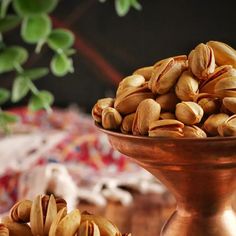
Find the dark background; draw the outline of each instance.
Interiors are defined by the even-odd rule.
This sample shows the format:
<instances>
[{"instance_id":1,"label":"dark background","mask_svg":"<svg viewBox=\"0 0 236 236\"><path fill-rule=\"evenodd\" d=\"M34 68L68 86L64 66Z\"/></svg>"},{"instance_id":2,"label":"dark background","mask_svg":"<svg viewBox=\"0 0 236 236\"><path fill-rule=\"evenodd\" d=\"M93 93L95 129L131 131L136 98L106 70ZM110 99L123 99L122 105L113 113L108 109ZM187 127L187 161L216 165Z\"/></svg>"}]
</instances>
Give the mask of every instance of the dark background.
<instances>
[{"instance_id":1,"label":"dark background","mask_svg":"<svg viewBox=\"0 0 236 236\"><path fill-rule=\"evenodd\" d=\"M114 9L114 0L108 0L103 4L96 0L61 0L57 8L52 15L53 22L55 26L68 28L74 32L76 37L75 47L77 52L74 58L75 73L69 75L64 78L55 78L51 75L38 81L37 84L41 89L47 89L54 93L56 100L56 105L61 106L66 106L73 103L77 103L85 111L89 112L97 99L107 96L113 96L116 87L121 78L133 72L135 68L151 65L159 59L180 54L186 54L199 43L211 40L223 41L236 48L236 1L217 1L161 0L145 0L140 1L143 6L143 10L139 12L135 10L131 10L128 15L122 18L118 17ZM32 54L27 67L39 65L47 65L51 57L51 51L45 48L40 56ZM7 35L7 39L9 43L13 43L17 41L16 30ZM6 76L3 83L6 87L10 86L10 77Z\"/></svg>"}]
</instances>

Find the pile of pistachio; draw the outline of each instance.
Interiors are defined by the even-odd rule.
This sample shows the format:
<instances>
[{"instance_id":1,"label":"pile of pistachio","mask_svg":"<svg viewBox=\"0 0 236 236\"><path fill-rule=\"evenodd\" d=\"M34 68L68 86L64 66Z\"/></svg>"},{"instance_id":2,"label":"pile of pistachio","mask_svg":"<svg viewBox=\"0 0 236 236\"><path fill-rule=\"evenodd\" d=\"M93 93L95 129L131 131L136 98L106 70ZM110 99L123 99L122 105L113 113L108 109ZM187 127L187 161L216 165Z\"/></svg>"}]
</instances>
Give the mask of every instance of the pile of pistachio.
<instances>
[{"instance_id":1,"label":"pile of pistachio","mask_svg":"<svg viewBox=\"0 0 236 236\"><path fill-rule=\"evenodd\" d=\"M77 208L69 213L67 211L67 205L65 200L61 198L54 198L54 196L43 195L45 196L37 196L33 201L27 200L23 200L16 203L12 208L9 215L1 220L0 229L0 236L131 236L131 234L124 234L122 235L116 226L105 218L100 216L93 215L86 212L81 213Z\"/></svg>"},{"instance_id":2,"label":"pile of pistachio","mask_svg":"<svg viewBox=\"0 0 236 236\"><path fill-rule=\"evenodd\" d=\"M92 113L93 119L102 125L105 129L121 131L123 133L137 135L147 135L151 137L181 137L202 138L214 136L236 136L236 51L231 47L224 43L216 41L210 41L205 44L201 43L194 48L188 56L184 55L176 56L161 60L157 62L152 66L145 67L138 69L131 75L123 79L120 83L117 90L115 99L111 98L99 99L93 108Z\"/></svg>"}]
</instances>

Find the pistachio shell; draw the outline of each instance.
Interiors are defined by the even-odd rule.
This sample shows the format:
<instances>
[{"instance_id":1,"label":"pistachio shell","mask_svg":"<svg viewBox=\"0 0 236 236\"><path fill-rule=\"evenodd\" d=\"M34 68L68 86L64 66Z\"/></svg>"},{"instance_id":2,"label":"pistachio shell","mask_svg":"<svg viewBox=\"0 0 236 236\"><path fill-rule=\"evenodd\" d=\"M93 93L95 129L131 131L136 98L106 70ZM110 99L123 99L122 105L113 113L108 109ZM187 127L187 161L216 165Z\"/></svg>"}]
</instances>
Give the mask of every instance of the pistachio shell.
<instances>
[{"instance_id":1,"label":"pistachio shell","mask_svg":"<svg viewBox=\"0 0 236 236\"><path fill-rule=\"evenodd\" d=\"M152 99L144 99L139 105L135 114L134 120L133 122L132 131L134 135L143 135L148 134L149 126L149 124L153 121L158 120L160 116L161 106L156 102Z\"/></svg>"},{"instance_id":2,"label":"pistachio shell","mask_svg":"<svg viewBox=\"0 0 236 236\"><path fill-rule=\"evenodd\" d=\"M215 61L214 54L212 48L202 43L198 45L197 45L195 49L191 52L188 58L189 66L191 71L198 79L203 80L207 79L210 74L214 72L215 68Z\"/></svg>"},{"instance_id":3,"label":"pistachio shell","mask_svg":"<svg viewBox=\"0 0 236 236\"><path fill-rule=\"evenodd\" d=\"M32 201L28 200L23 200L18 202L11 208L10 213L10 217L12 220L13 221L21 223L28 223L30 220L30 214L32 203Z\"/></svg>"},{"instance_id":4,"label":"pistachio shell","mask_svg":"<svg viewBox=\"0 0 236 236\"><path fill-rule=\"evenodd\" d=\"M136 88L130 88L125 90L122 94L117 97L114 104L114 108L119 112L124 115L129 114L135 112L140 102L148 98L153 98L154 96L148 88L147 83L145 83L142 87Z\"/></svg>"},{"instance_id":5,"label":"pistachio shell","mask_svg":"<svg viewBox=\"0 0 236 236\"><path fill-rule=\"evenodd\" d=\"M224 43L217 41L210 41L206 44L212 48L214 52L215 58L217 65L232 65L235 69L236 67L236 53L234 49L228 45Z\"/></svg>"},{"instance_id":6,"label":"pistachio shell","mask_svg":"<svg viewBox=\"0 0 236 236\"><path fill-rule=\"evenodd\" d=\"M195 124L200 123L204 113L202 108L197 103L193 102L181 102L176 105L176 110L175 114L178 120L184 123L184 124L191 125Z\"/></svg>"},{"instance_id":7,"label":"pistachio shell","mask_svg":"<svg viewBox=\"0 0 236 236\"><path fill-rule=\"evenodd\" d=\"M194 125L190 126L185 125L183 129L184 137L193 138L206 138L207 136L205 132L200 128Z\"/></svg>"},{"instance_id":8,"label":"pistachio shell","mask_svg":"<svg viewBox=\"0 0 236 236\"><path fill-rule=\"evenodd\" d=\"M236 97L236 76L231 76L233 77L228 77L221 80L216 83L215 88L215 94L219 96L220 97Z\"/></svg>"},{"instance_id":9,"label":"pistachio shell","mask_svg":"<svg viewBox=\"0 0 236 236\"><path fill-rule=\"evenodd\" d=\"M220 114L213 114L210 116L208 118L204 123L203 128L209 135L214 136L218 135L218 126L219 126L227 120L229 116L228 115L223 113L218 113Z\"/></svg>"},{"instance_id":10,"label":"pistachio shell","mask_svg":"<svg viewBox=\"0 0 236 236\"><path fill-rule=\"evenodd\" d=\"M150 80L153 70L154 67L153 66L149 66L147 67L143 67L138 69L133 72L134 75L142 75L145 79L146 81Z\"/></svg>"},{"instance_id":11,"label":"pistachio shell","mask_svg":"<svg viewBox=\"0 0 236 236\"><path fill-rule=\"evenodd\" d=\"M198 95L198 90L199 84L198 80L196 80L190 71L184 71L180 77L177 83L175 88L175 92L178 98L183 101L193 101L194 95L195 97L197 93Z\"/></svg>"},{"instance_id":12,"label":"pistachio shell","mask_svg":"<svg viewBox=\"0 0 236 236\"><path fill-rule=\"evenodd\" d=\"M215 86L217 82L227 77L234 76L236 76L236 69L235 69L230 65L226 65L218 67L217 67L213 73L211 74L207 80L203 81L204 82L200 84L200 93L209 93L213 94L215 91Z\"/></svg>"},{"instance_id":13,"label":"pistachio shell","mask_svg":"<svg viewBox=\"0 0 236 236\"><path fill-rule=\"evenodd\" d=\"M98 226L92 221L84 221L80 226L78 231L77 236L100 236L100 232Z\"/></svg>"},{"instance_id":14,"label":"pistachio shell","mask_svg":"<svg viewBox=\"0 0 236 236\"><path fill-rule=\"evenodd\" d=\"M230 117L229 118L219 125L218 130L219 134L222 136L236 136L236 115L234 115Z\"/></svg>"},{"instance_id":15,"label":"pistachio shell","mask_svg":"<svg viewBox=\"0 0 236 236\"><path fill-rule=\"evenodd\" d=\"M88 213L82 213L81 223L82 223L86 221L92 221L98 226L100 233L101 236L116 236L121 234L117 227L115 225L105 218L101 216L98 216L92 215Z\"/></svg>"},{"instance_id":16,"label":"pistachio shell","mask_svg":"<svg viewBox=\"0 0 236 236\"><path fill-rule=\"evenodd\" d=\"M122 122L122 117L119 113L115 108L108 107L104 109L102 113L102 125L105 129L109 129L114 130L119 128Z\"/></svg>"},{"instance_id":17,"label":"pistachio shell","mask_svg":"<svg viewBox=\"0 0 236 236\"><path fill-rule=\"evenodd\" d=\"M121 129L122 133L132 133L132 127L135 115L135 113L131 113L133 114L130 114L124 117L124 118L121 125Z\"/></svg>"},{"instance_id":18,"label":"pistachio shell","mask_svg":"<svg viewBox=\"0 0 236 236\"><path fill-rule=\"evenodd\" d=\"M142 86L145 82L145 78L141 75L130 75L132 76L128 76L122 80L119 84L116 94L118 96L123 92L124 92L125 89L132 87L136 88Z\"/></svg>"},{"instance_id":19,"label":"pistachio shell","mask_svg":"<svg viewBox=\"0 0 236 236\"><path fill-rule=\"evenodd\" d=\"M174 119L175 120L176 119L175 114L168 112L162 112L160 115L160 119L164 120L165 119Z\"/></svg>"},{"instance_id":20,"label":"pistachio shell","mask_svg":"<svg viewBox=\"0 0 236 236\"><path fill-rule=\"evenodd\" d=\"M0 236L9 236L9 231L7 227L3 224L0 224Z\"/></svg>"},{"instance_id":21,"label":"pistachio shell","mask_svg":"<svg viewBox=\"0 0 236 236\"><path fill-rule=\"evenodd\" d=\"M166 119L167 120L162 120L154 121L150 124L149 129L149 136L152 137L167 137L178 138L183 137L183 130L184 124L178 120Z\"/></svg>"},{"instance_id":22,"label":"pistachio shell","mask_svg":"<svg viewBox=\"0 0 236 236\"><path fill-rule=\"evenodd\" d=\"M223 99L223 103L226 108L233 113L236 113L236 97L226 97Z\"/></svg>"},{"instance_id":23,"label":"pistachio shell","mask_svg":"<svg viewBox=\"0 0 236 236\"><path fill-rule=\"evenodd\" d=\"M221 100L213 94L203 93L201 93L196 96L195 95L194 101L198 103L202 108L205 114L209 115L214 113L218 113L221 106Z\"/></svg>"},{"instance_id":24,"label":"pistachio shell","mask_svg":"<svg viewBox=\"0 0 236 236\"><path fill-rule=\"evenodd\" d=\"M102 112L105 108L109 107L113 107L114 103L114 99L110 98L102 98L104 99L99 99L95 105L94 106L92 110L92 116L95 121L99 123L103 122L102 121Z\"/></svg>"},{"instance_id":25,"label":"pistachio shell","mask_svg":"<svg viewBox=\"0 0 236 236\"><path fill-rule=\"evenodd\" d=\"M57 212L58 212L62 209L66 207L67 207L67 203L63 198L57 197L55 198L57 207Z\"/></svg>"},{"instance_id":26,"label":"pistachio shell","mask_svg":"<svg viewBox=\"0 0 236 236\"><path fill-rule=\"evenodd\" d=\"M160 104L162 110L165 111L173 112L175 109L176 105L179 101L179 100L175 94L174 92L171 92L161 95L156 98L156 102Z\"/></svg>"},{"instance_id":27,"label":"pistachio shell","mask_svg":"<svg viewBox=\"0 0 236 236\"><path fill-rule=\"evenodd\" d=\"M151 79L149 81L148 86L152 91L155 94L164 94L170 91L170 90L175 84L177 80L182 73L186 68L187 62L187 58L186 56L182 56L177 59L175 58L170 58L163 60L159 66L155 66L155 67L153 71Z\"/></svg>"}]
</instances>

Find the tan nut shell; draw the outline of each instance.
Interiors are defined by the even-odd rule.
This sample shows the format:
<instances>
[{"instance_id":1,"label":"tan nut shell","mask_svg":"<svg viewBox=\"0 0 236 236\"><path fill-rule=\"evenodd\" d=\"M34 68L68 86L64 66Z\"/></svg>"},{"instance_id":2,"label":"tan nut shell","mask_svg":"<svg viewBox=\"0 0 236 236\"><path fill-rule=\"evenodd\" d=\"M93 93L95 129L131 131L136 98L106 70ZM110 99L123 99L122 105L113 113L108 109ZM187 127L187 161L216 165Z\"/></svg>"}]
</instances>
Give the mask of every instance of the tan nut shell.
<instances>
[{"instance_id":1,"label":"tan nut shell","mask_svg":"<svg viewBox=\"0 0 236 236\"><path fill-rule=\"evenodd\" d=\"M205 132L200 128L194 125L190 126L185 125L183 129L184 137L191 138L206 138L207 136Z\"/></svg>"},{"instance_id":2,"label":"tan nut shell","mask_svg":"<svg viewBox=\"0 0 236 236\"><path fill-rule=\"evenodd\" d=\"M218 128L218 133L219 131L220 136L236 136L236 115L234 115L230 117L221 124L220 124Z\"/></svg>"},{"instance_id":3,"label":"tan nut shell","mask_svg":"<svg viewBox=\"0 0 236 236\"><path fill-rule=\"evenodd\" d=\"M10 213L10 215L9 215L12 220L13 221L21 223L28 223L30 220L30 214L32 203L32 201L28 200L23 200L18 202L11 208Z\"/></svg>"},{"instance_id":4,"label":"tan nut shell","mask_svg":"<svg viewBox=\"0 0 236 236\"><path fill-rule=\"evenodd\" d=\"M160 114L160 118L158 118L163 120L166 119L174 119L175 120L176 119L175 114L174 114L170 112L163 112Z\"/></svg>"},{"instance_id":5,"label":"tan nut shell","mask_svg":"<svg viewBox=\"0 0 236 236\"><path fill-rule=\"evenodd\" d=\"M153 69L155 67L151 66L147 66L149 67L143 67L138 69L133 72L134 75L142 75L144 77L146 81L150 80L150 79L152 75Z\"/></svg>"},{"instance_id":6,"label":"tan nut shell","mask_svg":"<svg viewBox=\"0 0 236 236\"><path fill-rule=\"evenodd\" d=\"M89 220L85 221L80 225L77 235L78 236L100 236L100 232L98 226L92 221L87 221Z\"/></svg>"},{"instance_id":7,"label":"tan nut shell","mask_svg":"<svg viewBox=\"0 0 236 236\"><path fill-rule=\"evenodd\" d=\"M131 133L132 133L132 127L135 115L135 113L131 113L133 114L130 114L124 117L121 125L121 132L126 134Z\"/></svg>"},{"instance_id":8,"label":"tan nut shell","mask_svg":"<svg viewBox=\"0 0 236 236\"><path fill-rule=\"evenodd\" d=\"M226 44L218 41L210 41L206 43L209 46L213 49L215 57L216 63L218 65L232 65L235 69L236 67L236 52L233 48Z\"/></svg>"},{"instance_id":9,"label":"tan nut shell","mask_svg":"<svg viewBox=\"0 0 236 236\"><path fill-rule=\"evenodd\" d=\"M149 80L148 87L151 89L154 94L164 94L170 91L170 90L175 84L177 80L182 73L186 68L187 63L187 59L186 55L181 57L176 58L178 59L170 58L166 59L162 61L160 65L155 67L153 71L151 79Z\"/></svg>"},{"instance_id":10,"label":"tan nut shell","mask_svg":"<svg viewBox=\"0 0 236 236\"><path fill-rule=\"evenodd\" d=\"M201 106L194 102L181 102L176 105L176 109L175 114L177 119L185 124L189 125L193 125L199 123L200 123L201 120L203 116L204 112Z\"/></svg>"},{"instance_id":11,"label":"tan nut shell","mask_svg":"<svg viewBox=\"0 0 236 236\"><path fill-rule=\"evenodd\" d=\"M225 97L223 100L223 104L230 112L235 113L236 113L236 97Z\"/></svg>"},{"instance_id":12,"label":"tan nut shell","mask_svg":"<svg viewBox=\"0 0 236 236\"><path fill-rule=\"evenodd\" d=\"M114 236L121 235L120 231L118 229L115 225L105 218L101 216L94 215L84 212L86 213L82 213L81 223L83 223L85 221L92 221L98 226L101 236Z\"/></svg>"},{"instance_id":13,"label":"tan nut shell","mask_svg":"<svg viewBox=\"0 0 236 236\"><path fill-rule=\"evenodd\" d=\"M149 136L152 137L166 137L175 138L179 138L183 137L183 130L184 124L181 122L177 120L167 119L163 120L154 121L150 124L149 129Z\"/></svg>"},{"instance_id":14,"label":"tan nut shell","mask_svg":"<svg viewBox=\"0 0 236 236\"><path fill-rule=\"evenodd\" d=\"M209 135L214 136L218 135L218 126L219 126L226 121L229 117L227 114L221 113L217 113L219 114L213 114L210 116L208 118L204 123L203 128Z\"/></svg>"},{"instance_id":15,"label":"tan nut shell","mask_svg":"<svg viewBox=\"0 0 236 236\"><path fill-rule=\"evenodd\" d=\"M142 86L145 82L145 78L141 75L130 75L132 76L128 76L123 79L119 84L116 94L116 96L118 96L123 92L124 92L125 89L132 87L136 88Z\"/></svg>"},{"instance_id":16,"label":"tan nut shell","mask_svg":"<svg viewBox=\"0 0 236 236\"><path fill-rule=\"evenodd\" d=\"M148 88L148 86L146 82L142 87L136 88L130 88L125 90L122 94L117 97L114 104L114 108L119 112L124 115L129 114L135 112L140 102L148 98L153 98L154 96Z\"/></svg>"},{"instance_id":17,"label":"tan nut shell","mask_svg":"<svg viewBox=\"0 0 236 236\"><path fill-rule=\"evenodd\" d=\"M195 97L197 93L198 94L199 83L198 80L195 79L191 72L187 71L184 71L180 77L177 83L175 88L175 92L178 98L183 101L193 101L194 95Z\"/></svg>"},{"instance_id":18,"label":"tan nut shell","mask_svg":"<svg viewBox=\"0 0 236 236\"><path fill-rule=\"evenodd\" d=\"M132 131L134 135L143 135L148 134L149 126L149 124L153 121L158 120L160 116L161 107L159 103L156 102L152 99L146 99L140 103L135 114L134 120L133 122Z\"/></svg>"},{"instance_id":19,"label":"tan nut shell","mask_svg":"<svg viewBox=\"0 0 236 236\"><path fill-rule=\"evenodd\" d=\"M236 76L236 69L235 69L230 65L222 65L224 66L217 67L214 72L210 75L208 79L204 81L200 84L200 93L209 93L213 94L215 91L215 86L217 82L227 77L234 76Z\"/></svg>"},{"instance_id":20,"label":"tan nut shell","mask_svg":"<svg viewBox=\"0 0 236 236\"><path fill-rule=\"evenodd\" d=\"M188 59L189 65L189 67L191 71L198 79L203 80L207 79L210 74L214 72L215 68L215 61L214 54L212 48L202 43L198 45L197 45L194 50L190 52Z\"/></svg>"},{"instance_id":21,"label":"tan nut shell","mask_svg":"<svg viewBox=\"0 0 236 236\"><path fill-rule=\"evenodd\" d=\"M161 95L156 98L156 102L158 102L160 104L162 111L166 111L173 112L175 109L176 105L179 101L179 100L175 94L174 92L171 92Z\"/></svg>"},{"instance_id":22,"label":"tan nut shell","mask_svg":"<svg viewBox=\"0 0 236 236\"><path fill-rule=\"evenodd\" d=\"M104 99L99 99L97 102L94 106L92 110L92 116L95 121L99 123L103 122L102 121L102 113L103 109L104 109L108 107L113 107L114 103L114 99L110 98L102 98Z\"/></svg>"},{"instance_id":23,"label":"tan nut shell","mask_svg":"<svg viewBox=\"0 0 236 236\"><path fill-rule=\"evenodd\" d=\"M216 83L215 88L215 94L220 97L236 97L236 76L231 76L233 77L228 77L221 80Z\"/></svg>"},{"instance_id":24,"label":"tan nut shell","mask_svg":"<svg viewBox=\"0 0 236 236\"><path fill-rule=\"evenodd\" d=\"M102 113L102 125L105 129L114 130L119 128L122 122L122 117L119 113L115 108L108 107L104 109Z\"/></svg>"},{"instance_id":25,"label":"tan nut shell","mask_svg":"<svg viewBox=\"0 0 236 236\"><path fill-rule=\"evenodd\" d=\"M7 227L3 224L0 224L0 236L9 236L9 231Z\"/></svg>"}]
</instances>

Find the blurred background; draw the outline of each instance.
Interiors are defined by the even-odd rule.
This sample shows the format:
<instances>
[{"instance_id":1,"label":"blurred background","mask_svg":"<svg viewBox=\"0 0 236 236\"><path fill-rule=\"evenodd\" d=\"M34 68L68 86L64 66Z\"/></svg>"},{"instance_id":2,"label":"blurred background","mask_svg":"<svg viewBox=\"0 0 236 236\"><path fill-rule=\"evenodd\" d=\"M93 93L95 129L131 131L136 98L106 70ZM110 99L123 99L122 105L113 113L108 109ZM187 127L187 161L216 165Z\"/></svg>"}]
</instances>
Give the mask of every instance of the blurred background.
<instances>
[{"instance_id":1,"label":"blurred background","mask_svg":"<svg viewBox=\"0 0 236 236\"><path fill-rule=\"evenodd\" d=\"M68 74L65 78L55 78L51 75L36 82L40 89L47 89L55 95L56 105L65 107L73 103L78 104L80 108L89 113L93 105L98 98L114 95L115 88L121 79L125 76L133 72L136 68L151 65L159 59L174 55L182 54L186 54L199 43L214 40L223 41L236 48L235 13L236 2L232 0L218 1L209 0L205 1L201 0L195 1L184 0L172 1L158 0L140 1L143 8L141 12L133 9L124 17L119 17L116 13L114 7L114 1L109 0L102 4L97 0L61 0L58 6L52 14L53 23L56 26L68 28L74 32L76 38L74 47L78 51L74 57L75 74ZM31 54L31 57L26 67L44 65L48 65L51 51L45 47L40 55ZM16 30L4 36L9 44L18 40L15 36ZM11 85L10 78L2 80L7 88Z\"/></svg>"}]
</instances>

